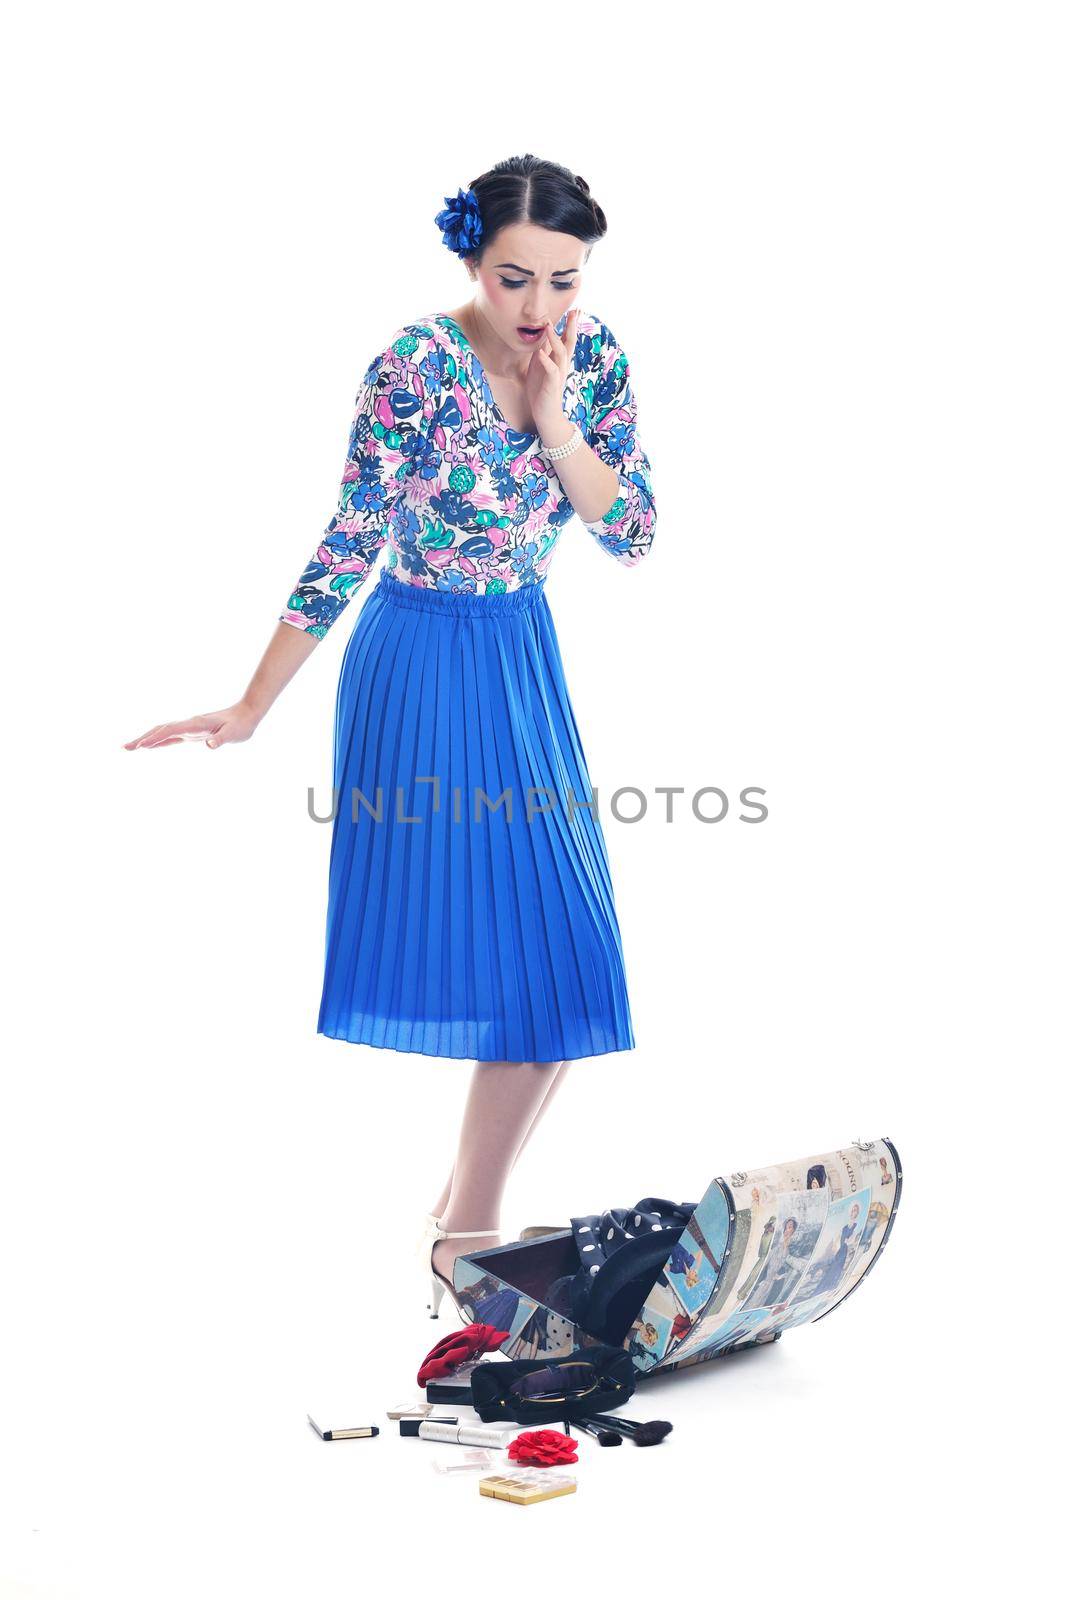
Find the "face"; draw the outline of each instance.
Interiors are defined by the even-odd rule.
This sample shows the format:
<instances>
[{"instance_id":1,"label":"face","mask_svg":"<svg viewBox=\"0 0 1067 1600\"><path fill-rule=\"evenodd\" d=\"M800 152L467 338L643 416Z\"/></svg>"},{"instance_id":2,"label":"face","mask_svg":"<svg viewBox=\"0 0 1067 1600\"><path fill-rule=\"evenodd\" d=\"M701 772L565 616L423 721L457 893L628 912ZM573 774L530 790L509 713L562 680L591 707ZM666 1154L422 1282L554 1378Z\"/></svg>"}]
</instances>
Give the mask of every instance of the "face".
<instances>
[{"instance_id":1,"label":"face","mask_svg":"<svg viewBox=\"0 0 1067 1600\"><path fill-rule=\"evenodd\" d=\"M540 333L525 337L519 330L525 326L542 329L547 322L555 326L577 299L588 246L575 237L525 222L502 229L490 242L477 268L469 268L475 288L475 305L480 317L488 323L500 340L514 350L528 349L539 343Z\"/></svg>"}]
</instances>

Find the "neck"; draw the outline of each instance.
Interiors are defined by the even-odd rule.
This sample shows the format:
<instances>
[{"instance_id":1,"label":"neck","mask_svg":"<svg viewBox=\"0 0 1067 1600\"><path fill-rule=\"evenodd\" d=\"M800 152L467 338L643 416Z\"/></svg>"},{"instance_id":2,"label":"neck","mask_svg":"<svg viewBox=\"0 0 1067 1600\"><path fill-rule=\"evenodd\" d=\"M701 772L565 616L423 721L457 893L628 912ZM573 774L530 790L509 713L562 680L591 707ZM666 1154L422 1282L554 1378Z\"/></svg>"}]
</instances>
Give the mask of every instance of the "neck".
<instances>
[{"instance_id":1,"label":"neck","mask_svg":"<svg viewBox=\"0 0 1067 1600\"><path fill-rule=\"evenodd\" d=\"M481 315L475 302L471 301L452 314L466 334L488 376L518 381L525 377L531 357L524 357L511 350L499 337Z\"/></svg>"}]
</instances>

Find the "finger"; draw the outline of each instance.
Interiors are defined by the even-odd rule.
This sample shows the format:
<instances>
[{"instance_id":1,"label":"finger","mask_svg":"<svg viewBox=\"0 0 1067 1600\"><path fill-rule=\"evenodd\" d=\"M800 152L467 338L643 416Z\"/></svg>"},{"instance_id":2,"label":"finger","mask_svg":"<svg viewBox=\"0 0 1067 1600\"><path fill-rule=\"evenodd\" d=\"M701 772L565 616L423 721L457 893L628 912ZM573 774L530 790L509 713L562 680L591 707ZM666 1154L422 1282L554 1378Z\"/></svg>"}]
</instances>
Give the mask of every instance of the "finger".
<instances>
[{"instance_id":1,"label":"finger","mask_svg":"<svg viewBox=\"0 0 1067 1600\"><path fill-rule=\"evenodd\" d=\"M561 340L550 323L546 327L545 339L538 348L542 353L547 353L552 361L553 368L562 372L566 372L567 351Z\"/></svg>"},{"instance_id":2,"label":"finger","mask_svg":"<svg viewBox=\"0 0 1067 1600\"><path fill-rule=\"evenodd\" d=\"M143 744L157 736L170 725L159 724L152 727L146 733L142 734L136 742L138 744Z\"/></svg>"},{"instance_id":3,"label":"finger","mask_svg":"<svg viewBox=\"0 0 1067 1600\"><path fill-rule=\"evenodd\" d=\"M576 308L571 308L566 315L564 331L562 337L553 331L554 338L553 347L561 371L566 375L570 369L577 336L578 313Z\"/></svg>"},{"instance_id":4,"label":"finger","mask_svg":"<svg viewBox=\"0 0 1067 1600\"><path fill-rule=\"evenodd\" d=\"M164 729L149 738L138 742L138 748L147 749L161 748L165 745L183 742L180 737Z\"/></svg>"},{"instance_id":5,"label":"finger","mask_svg":"<svg viewBox=\"0 0 1067 1600\"><path fill-rule=\"evenodd\" d=\"M141 742L147 747L154 747L164 740L168 742L185 742L204 739L211 730L210 724L205 725L201 719L190 719L192 720L161 725L151 738Z\"/></svg>"},{"instance_id":6,"label":"finger","mask_svg":"<svg viewBox=\"0 0 1067 1600\"><path fill-rule=\"evenodd\" d=\"M169 736L202 737L213 728L216 720L207 714L198 714L194 717L155 726L131 744L130 748L149 745L158 741L160 735Z\"/></svg>"}]
</instances>

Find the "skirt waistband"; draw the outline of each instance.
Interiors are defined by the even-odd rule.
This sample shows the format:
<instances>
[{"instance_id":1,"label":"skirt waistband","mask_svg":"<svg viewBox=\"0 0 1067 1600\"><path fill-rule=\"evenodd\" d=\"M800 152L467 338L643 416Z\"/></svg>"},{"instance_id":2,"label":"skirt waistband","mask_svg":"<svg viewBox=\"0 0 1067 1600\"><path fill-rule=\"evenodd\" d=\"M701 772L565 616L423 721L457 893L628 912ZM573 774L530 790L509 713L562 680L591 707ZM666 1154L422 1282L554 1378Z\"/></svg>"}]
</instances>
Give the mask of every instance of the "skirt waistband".
<instances>
[{"instance_id":1,"label":"skirt waistband","mask_svg":"<svg viewBox=\"0 0 1067 1600\"><path fill-rule=\"evenodd\" d=\"M483 593L452 591L420 586L397 578L389 569L383 569L375 589L382 599L392 604L431 611L437 614L492 617L530 609L544 600L544 581L537 581L500 593Z\"/></svg>"}]
</instances>

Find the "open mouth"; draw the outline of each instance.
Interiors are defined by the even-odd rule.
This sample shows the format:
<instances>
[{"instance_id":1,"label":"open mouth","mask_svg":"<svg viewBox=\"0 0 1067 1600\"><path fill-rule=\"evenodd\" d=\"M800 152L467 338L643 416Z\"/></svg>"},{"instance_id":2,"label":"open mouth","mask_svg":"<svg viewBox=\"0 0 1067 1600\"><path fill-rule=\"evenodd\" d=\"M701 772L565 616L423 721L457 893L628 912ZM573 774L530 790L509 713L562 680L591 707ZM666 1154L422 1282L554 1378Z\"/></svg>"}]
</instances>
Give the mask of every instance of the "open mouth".
<instances>
[{"instance_id":1,"label":"open mouth","mask_svg":"<svg viewBox=\"0 0 1067 1600\"><path fill-rule=\"evenodd\" d=\"M546 324L536 325L538 326L526 325L520 325L517 330L519 334L523 339L531 342L537 339L543 334Z\"/></svg>"}]
</instances>

